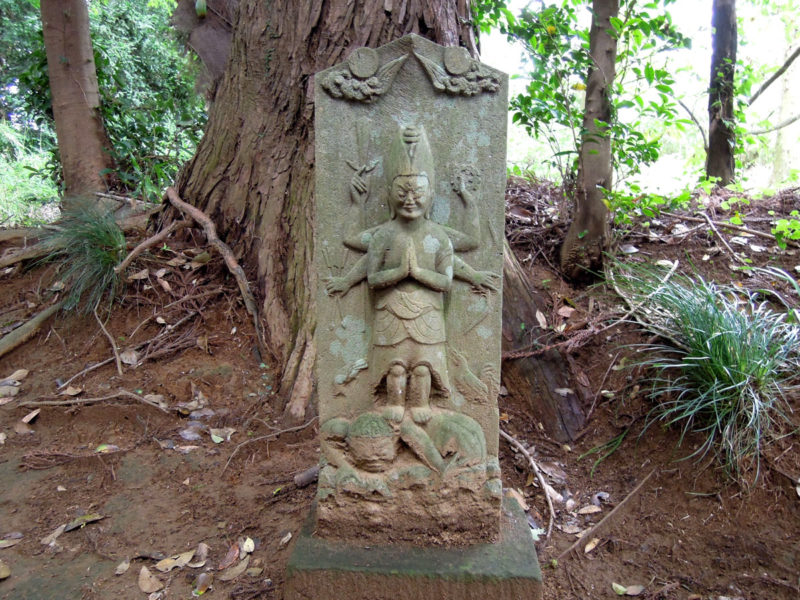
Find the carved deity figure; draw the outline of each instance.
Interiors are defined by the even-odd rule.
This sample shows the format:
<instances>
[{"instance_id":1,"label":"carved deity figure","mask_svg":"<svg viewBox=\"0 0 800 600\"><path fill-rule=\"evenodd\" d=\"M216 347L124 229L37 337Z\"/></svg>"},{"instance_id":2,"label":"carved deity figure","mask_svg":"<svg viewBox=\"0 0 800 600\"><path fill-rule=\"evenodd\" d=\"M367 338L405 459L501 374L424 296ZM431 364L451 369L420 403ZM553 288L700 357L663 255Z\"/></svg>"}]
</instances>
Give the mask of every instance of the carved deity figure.
<instances>
[{"instance_id":1,"label":"carved deity figure","mask_svg":"<svg viewBox=\"0 0 800 600\"><path fill-rule=\"evenodd\" d=\"M445 320L445 296L450 291L454 277L467 281L480 291L496 290L498 278L494 273L475 271L455 254L477 248L480 242L480 225L473 195L478 183L477 174L464 170L454 179L454 188L463 202L465 213L463 232L435 223L430 217L435 179L433 158L424 130L420 127L404 127L392 143L384 163L389 195L390 218L382 224L347 238L344 243L350 248L367 253L342 277L330 277L325 288L330 295L342 294L366 278L372 293L374 323L368 364L371 388L376 396L386 397L382 415L390 421L400 423L408 410L414 422L425 425L432 417L430 402L432 397L449 398L451 393ZM364 203L369 192L362 167L352 176L350 193L354 202Z\"/></svg>"}]
</instances>

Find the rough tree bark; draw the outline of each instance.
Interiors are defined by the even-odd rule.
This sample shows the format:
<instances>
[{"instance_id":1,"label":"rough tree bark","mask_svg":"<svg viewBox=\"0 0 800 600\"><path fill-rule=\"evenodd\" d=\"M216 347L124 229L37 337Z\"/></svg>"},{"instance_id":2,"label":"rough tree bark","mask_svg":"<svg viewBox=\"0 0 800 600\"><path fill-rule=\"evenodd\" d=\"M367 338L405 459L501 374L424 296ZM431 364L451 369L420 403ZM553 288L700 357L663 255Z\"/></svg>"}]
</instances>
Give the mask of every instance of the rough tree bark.
<instances>
[{"instance_id":1,"label":"rough tree bark","mask_svg":"<svg viewBox=\"0 0 800 600\"><path fill-rule=\"evenodd\" d=\"M734 150L735 146L734 117L734 77L737 47L737 27L735 5L735 0L713 0L712 9L712 55L708 106L709 118L709 144L706 165L706 177L719 177L719 185L725 186L733 181L735 172Z\"/></svg>"},{"instance_id":2,"label":"rough tree bark","mask_svg":"<svg viewBox=\"0 0 800 600\"><path fill-rule=\"evenodd\" d=\"M216 90L207 130L195 155L182 172L177 183L180 197L212 216L221 238L234 248L260 292L263 323L273 357L264 357L283 370L281 393L287 400L288 417L301 420L312 391L315 316L314 305L316 274L311 271L313 244L313 170L314 160L313 113L313 74L345 59L353 47L365 46L376 47L409 33L416 33L444 45L464 45L474 53L475 45L469 22L469 0L386 0L382 2L337 0L313 0L305 3L292 0L240 0L234 16L229 62Z\"/></svg>"},{"instance_id":3,"label":"rough tree bark","mask_svg":"<svg viewBox=\"0 0 800 600\"><path fill-rule=\"evenodd\" d=\"M585 425L585 417L580 400L572 388L569 370L562 355L554 348L538 356L524 357L503 361L502 380L509 393L522 399L529 407L530 415L537 419L552 438L560 442L572 441ZM539 338L546 333L537 327L537 310L543 310L548 303L536 290L511 249L506 242L504 249L503 286L503 352L508 353L529 348L530 340Z\"/></svg>"},{"instance_id":4,"label":"rough tree bark","mask_svg":"<svg viewBox=\"0 0 800 600\"><path fill-rule=\"evenodd\" d=\"M612 179L611 141L606 129L612 119L611 88L615 75L615 65L617 45L610 22L611 17L617 17L619 12L619 0L592 0L593 21L590 31L590 54L594 63L587 76L587 82L578 175L575 193L576 208L574 217L561 248L561 267L567 277L578 279L600 270L608 236L608 210L604 202L604 190L611 190Z\"/></svg>"},{"instance_id":5,"label":"rough tree bark","mask_svg":"<svg viewBox=\"0 0 800 600\"><path fill-rule=\"evenodd\" d=\"M102 172L112 167L111 156L108 151L110 146L99 111L100 101L96 72L90 36L88 10L86 0L41 0L40 5L44 42L46 51L53 110L64 181L65 204L70 202L68 198L108 189Z\"/></svg>"}]
</instances>

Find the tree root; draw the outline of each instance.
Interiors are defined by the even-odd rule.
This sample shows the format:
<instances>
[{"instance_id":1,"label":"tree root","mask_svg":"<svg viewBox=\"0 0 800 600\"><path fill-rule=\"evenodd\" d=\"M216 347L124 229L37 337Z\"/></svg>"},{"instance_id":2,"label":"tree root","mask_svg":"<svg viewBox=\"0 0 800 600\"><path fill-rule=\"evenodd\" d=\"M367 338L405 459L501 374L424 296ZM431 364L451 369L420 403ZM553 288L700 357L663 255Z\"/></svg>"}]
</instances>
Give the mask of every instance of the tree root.
<instances>
[{"instance_id":1,"label":"tree root","mask_svg":"<svg viewBox=\"0 0 800 600\"><path fill-rule=\"evenodd\" d=\"M136 257L147 249L164 241L169 235L186 227L190 224L188 220L173 221L169 226L153 236L143 241L139 244L113 269L116 274L123 273Z\"/></svg>"},{"instance_id":2,"label":"tree root","mask_svg":"<svg viewBox=\"0 0 800 600\"><path fill-rule=\"evenodd\" d=\"M552 500L547 492L548 485L545 481L540 469L528 450L517 440L500 428L499 433L505 440L520 451L527 460L540 485L541 489L545 496L549 512L549 520L546 535L546 539L550 538L554 522L555 514L555 510L553 506Z\"/></svg>"},{"instance_id":3,"label":"tree root","mask_svg":"<svg viewBox=\"0 0 800 600\"><path fill-rule=\"evenodd\" d=\"M236 280L245 304L247 311L251 314L255 330L257 344L262 357L270 355L259 319L255 299L243 270L234 256L232 250L217 235L215 226L209 217L195 207L181 200L174 188L168 187L166 191L167 197L172 205L176 207L183 215L192 219L202 226L208 241L222 256L227 267Z\"/></svg>"},{"instance_id":4,"label":"tree root","mask_svg":"<svg viewBox=\"0 0 800 600\"><path fill-rule=\"evenodd\" d=\"M221 473L224 474L234 457L242 447L255 442L274 439L285 433L300 431L305 429L317 420L316 416L303 424L298 426L280 430L274 432L266 435L252 438L245 441L237 445L229 457Z\"/></svg>"},{"instance_id":5,"label":"tree root","mask_svg":"<svg viewBox=\"0 0 800 600\"><path fill-rule=\"evenodd\" d=\"M21 326L0 339L0 357L1 357L25 342L32 337L47 320L61 308L63 301L54 304L43 310L34 317Z\"/></svg>"},{"instance_id":6,"label":"tree root","mask_svg":"<svg viewBox=\"0 0 800 600\"><path fill-rule=\"evenodd\" d=\"M165 406L140 395L120 388L117 392L102 397L84 398L70 398L62 400L50 400L28 401L19 403L18 406L25 407L60 406L65 407L79 405L86 405L122 397L125 398L130 398L152 407L159 409L163 412L168 413L169 411Z\"/></svg>"}]
</instances>

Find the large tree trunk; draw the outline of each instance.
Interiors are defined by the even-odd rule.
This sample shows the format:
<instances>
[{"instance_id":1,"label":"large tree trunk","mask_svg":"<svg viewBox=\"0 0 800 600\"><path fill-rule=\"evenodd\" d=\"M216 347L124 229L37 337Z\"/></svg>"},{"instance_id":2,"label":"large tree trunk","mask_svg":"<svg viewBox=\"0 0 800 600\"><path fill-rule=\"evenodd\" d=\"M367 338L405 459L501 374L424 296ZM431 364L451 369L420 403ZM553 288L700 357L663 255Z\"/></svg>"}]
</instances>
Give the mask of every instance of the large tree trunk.
<instances>
[{"instance_id":1,"label":"large tree trunk","mask_svg":"<svg viewBox=\"0 0 800 600\"><path fill-rule=\"evenodd\" d=\"M314 139L313 134L313 74L344 60L352 48L364 46L376 47L409 33L416 33L444 45L464 45L474 52L468 0L415 0L372 2L354 2L346 0L313 0L305 3L294 0L241 0L235 13L229 63L216 91L206 133L194 157L182 172L177 185L181 197L206 212L214 219L220 236L239 254L260 292L263 323L274 363L283 371L281 390L291 417L301 419L312 392L312 370L315 354L314 338L316 274L312 270L314 213L313 194Z\"/></svg>"},{"instance_id":2,"label":"large tree trunk","mask_svg":"<svg viewBox=\"0 0 800 600\"><path fill-rule=\"evenodd\" d=\"M725 186L734 180L735 167L734 157L735 135L733 126L734 118L734 77L737 47L737 27L735 7L735 0L713 0L712 11L712 56L708 107L709 117L709 143L706 166L706 177L718 177L720 185Z\"/></svg>"},{"instance_id":3,"label":"large tree trunk","mask_svg":"<svg viewBox=\"0 0 800 600\"><path fill-rule=\"evenodd\" d=\"M108 141L99 111L100 101L96 72L90 36L88 10L86 0L41 0L40 6L57 138L63 172L65 196L69 197L107 190L104 171L111 168L112 164Z\"/></svg>"},{"instance_id":4,"label":"large tree trunk","mask_svg":"<svg viewBox=\"0 0 800 600\"><path fill-rule=\"evenodd\" d=\"M594 63L588 74L583 121L583 132L579 157L579 169L575 194L576 206L575 214L561 249L561 266L566 276L572 278L583 278L602 269L602 260L608 237L608 210L604 201L604 190L611 190L612 179L611 141L607 130L612 118L611 90L615 74L617 39L612 34L610 19L619 15L619 0L592 0L593 21L590 31L590 54Z\"/></svg>"}]
</instances>

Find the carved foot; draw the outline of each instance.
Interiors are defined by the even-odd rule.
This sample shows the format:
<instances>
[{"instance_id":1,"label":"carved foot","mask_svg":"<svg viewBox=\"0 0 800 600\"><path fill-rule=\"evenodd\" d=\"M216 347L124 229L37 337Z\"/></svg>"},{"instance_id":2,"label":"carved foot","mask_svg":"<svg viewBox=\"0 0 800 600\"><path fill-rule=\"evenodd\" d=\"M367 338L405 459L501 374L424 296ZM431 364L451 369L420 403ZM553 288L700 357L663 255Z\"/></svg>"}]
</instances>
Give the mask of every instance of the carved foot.
<instances>
[{"instance_id":1,"label":"carved foot","mask_svg":"<svg viewBox=\"0 0 800 600\"><path fill-rule=\"evenodd\" d=\"M413 421L419 424L423 424L428 422L432 417L432 410L428 407L411 407L410 410Z\"/></svg>"},{"instance_id":2,"label":"carved foot","mask_svg":"<svg viewBox=\"0 0 800 600\"><path fill-rule=\"evenodd\" d=\"M401 422L403 418L405 410L403 406L392 405L384 407L382 412L382 416L386 419L397 423Z\"/></svg>"}]
</instances>

